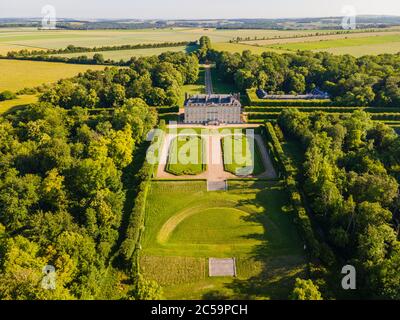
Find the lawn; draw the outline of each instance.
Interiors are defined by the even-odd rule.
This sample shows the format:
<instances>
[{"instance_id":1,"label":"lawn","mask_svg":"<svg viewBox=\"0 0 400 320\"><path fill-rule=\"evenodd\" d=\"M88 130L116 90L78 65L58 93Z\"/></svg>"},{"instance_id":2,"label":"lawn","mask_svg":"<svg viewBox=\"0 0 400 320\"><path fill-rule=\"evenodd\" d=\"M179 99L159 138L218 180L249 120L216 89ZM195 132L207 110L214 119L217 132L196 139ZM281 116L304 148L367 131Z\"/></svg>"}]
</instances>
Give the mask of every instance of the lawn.
<instances>
[{"instance_id":1,"label":"lawn","mask_svg":"<svg viewBox=\"0 0 400 320\"><path fill-rule=\"evenodd\" d=\"M184 105L185 95L186 93L190 95L200 94L204 94L205 92L205 69L202 67L200 67L199 76L198 80L197 80L196 84L188 85L184 85L181 91L182 95L180 100L179 105L182 106Z\"/></svg>"},{"instance_id":2,"label":"lawn","mask_svg":"<svg viewBox=\"0 0 400 320\"><path fill-rule=\"evenodd\" d=\"M166 171L170 173L178 176L185 175L196 175L201 173L206 170L205 155L205 141L201 137L197 136L186 136L182 135L177 137L173 139L170 146L167 166L166 167Z\"/></svg>"},{"instance_id":3,"label":"lawn","mask_svg":"<svg viewBox=\"0 0 400 320\"><path fill-rule=\"evenodd\" d=\"M7 60L0 60L0 92L5 90L16 91L26 88L30 88L45 84L52 83L64 78L69 78L74 76L89 69L98 70L104 69L104 66L81 65L71 64L30 61Z\"/></svg>"},{"instance_id":4,"label":"lawn","mask_svg":"<svg viewBox=\"0 0 400 320\"><path fill-rule=\"evenodd\" d=\"M142 243L141 268L146 277L157 281L163 286L165 297L169 299L236 298L287 298L292 286L294 278L304 273L305 261L302 245L293 222L293 215L289 209L287 194L282 184L263 182L230 182L228 192L206 192L206 182L165 182L152 182L146 206L145 231ZM238 277L234 278L225 277L213 278L208 277L208 257L236 257Z\"/></svg>"},{"instance_id":5,"label":"lawn","mask_svg":"<svg viewBox=\"0 0 400 320\"><path fill-rule=\"evenodd\" d=\"M0 115L5 114L3 113L9 112L33 103L36 103L38 99L37 96L33 95L21 95L16 98L18 99L9 100L0 102Z\"/></svg>"},{"instance_id":6,"label":"lawn","mask_svg":"<svg viewBox=\"0 0 400 320\"><path fill-rule=\"evenodd\" d=\"M229 136L225 137L221 140L223 155L224 163L224 167L225 171L229 172L236 175L243 176L253 175L254 176L258 175L265 171L258 146L255 140L253 140L254 146L253 151L251 148L250 138L245 135L241 135L239 136Z\"/></svg>"},{"instance_id":7,"label":"lawn","mask_svg":"<svg viewBox=\"0 0 400 320\"><path fill-rule=\"evenodd\" d=\"M236 93L239 91L233 83L228 83L224 81L218 77L217 70L214 68L211 69L211 74L213 85L213 87L214 93L219 94L227 94Z\"/></svg>"}]
</instances>

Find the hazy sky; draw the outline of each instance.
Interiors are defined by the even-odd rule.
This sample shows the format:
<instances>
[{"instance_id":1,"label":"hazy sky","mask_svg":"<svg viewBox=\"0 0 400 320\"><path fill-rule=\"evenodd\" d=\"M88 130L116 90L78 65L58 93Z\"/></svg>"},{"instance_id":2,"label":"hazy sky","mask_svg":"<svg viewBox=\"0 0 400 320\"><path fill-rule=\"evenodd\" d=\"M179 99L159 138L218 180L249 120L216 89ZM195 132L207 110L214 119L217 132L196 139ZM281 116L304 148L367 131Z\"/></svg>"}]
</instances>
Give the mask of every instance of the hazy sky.
<instances>
[{"instance_id":1,"label":"hazy sky","mask_svg":"<svg viewBox=\"0 0 400 320\"><path fill-rule=\"evenodd\" d=\"M181 18L187 19L198 18L271 18L294 17L335 16L341 16L343 5L354 5L358 14L381 14L400 15L400 0L43 0L0 0L0 17L41 17L41 8L48 4L53 5L56 9L58 17L81 18L139 18L143 19L160 18L170 19Z\"/></svg>"}]
</instances>

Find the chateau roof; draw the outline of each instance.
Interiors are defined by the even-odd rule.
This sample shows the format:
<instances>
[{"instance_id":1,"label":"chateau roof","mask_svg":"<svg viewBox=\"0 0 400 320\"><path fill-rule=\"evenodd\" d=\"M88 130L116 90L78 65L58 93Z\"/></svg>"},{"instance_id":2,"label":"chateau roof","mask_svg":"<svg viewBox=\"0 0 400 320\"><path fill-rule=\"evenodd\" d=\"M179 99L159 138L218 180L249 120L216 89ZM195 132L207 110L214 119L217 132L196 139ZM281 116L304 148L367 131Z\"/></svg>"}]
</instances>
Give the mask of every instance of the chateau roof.
<instances>
[{"instance_id":1,"label":"chateau roof","mask_svg":"<svg viewBox=\"0 0 400 320\"><path fill-rule=\"evenodd\" d=\"M185 102L185 106L200 106L219 105L223 105L225 106L230 105L235 106L239 104L240 104L238 96L230 94L212 94L208 95L204 94L197 94L199 95L194 95L187 98Z\"/></svg>"}]
</instances>

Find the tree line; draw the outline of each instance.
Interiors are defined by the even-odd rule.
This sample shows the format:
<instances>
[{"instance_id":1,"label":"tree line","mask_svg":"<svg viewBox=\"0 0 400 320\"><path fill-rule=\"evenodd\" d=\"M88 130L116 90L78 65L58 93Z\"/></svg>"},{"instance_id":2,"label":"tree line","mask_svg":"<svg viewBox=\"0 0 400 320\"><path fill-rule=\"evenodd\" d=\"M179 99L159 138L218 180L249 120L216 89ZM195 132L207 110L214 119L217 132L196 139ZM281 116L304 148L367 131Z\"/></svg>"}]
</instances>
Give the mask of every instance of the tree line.
<instances>
[{"instance_id":1,"label":"tree line","mask_svg":"<svg viewBox=\"0 0 400 320\"><path fill-rule=\"evenodd\" d=\"M182 41L180 42L171 42L151 43L137 44L133 45L129 44L121 45L110 46L92 47L84 47L69 45L65 48L58 49L36 50L31 50L25 49L17 51L11 51L7 53L7 57L11 58L24 57L41 56L45 55L66 54L75 53L98 52L110 51L129 50L143 49L156 48L163 48L183 46L197 46L197 41Z\"/></svg>"}]
</instances>

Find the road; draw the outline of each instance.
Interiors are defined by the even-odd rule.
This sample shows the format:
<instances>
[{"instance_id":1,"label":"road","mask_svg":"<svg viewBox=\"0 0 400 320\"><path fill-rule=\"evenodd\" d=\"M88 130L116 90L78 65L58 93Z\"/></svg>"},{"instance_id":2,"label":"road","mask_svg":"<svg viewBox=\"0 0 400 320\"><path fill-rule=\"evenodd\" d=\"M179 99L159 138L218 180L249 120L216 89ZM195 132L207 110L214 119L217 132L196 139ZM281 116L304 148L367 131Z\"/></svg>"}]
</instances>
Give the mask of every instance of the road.
<instances>
[{"instance_id":1,"label":"road","mask_svg":"<svg viewBox=\"0 0 400 320\"><path fill-rule=\"evenodd\" d=\"M211 73L211 65L206 65L205 68L205 88L206 94L210 95L214 93L213 90L212 78Z\"/></svg>"}]
</instances>

